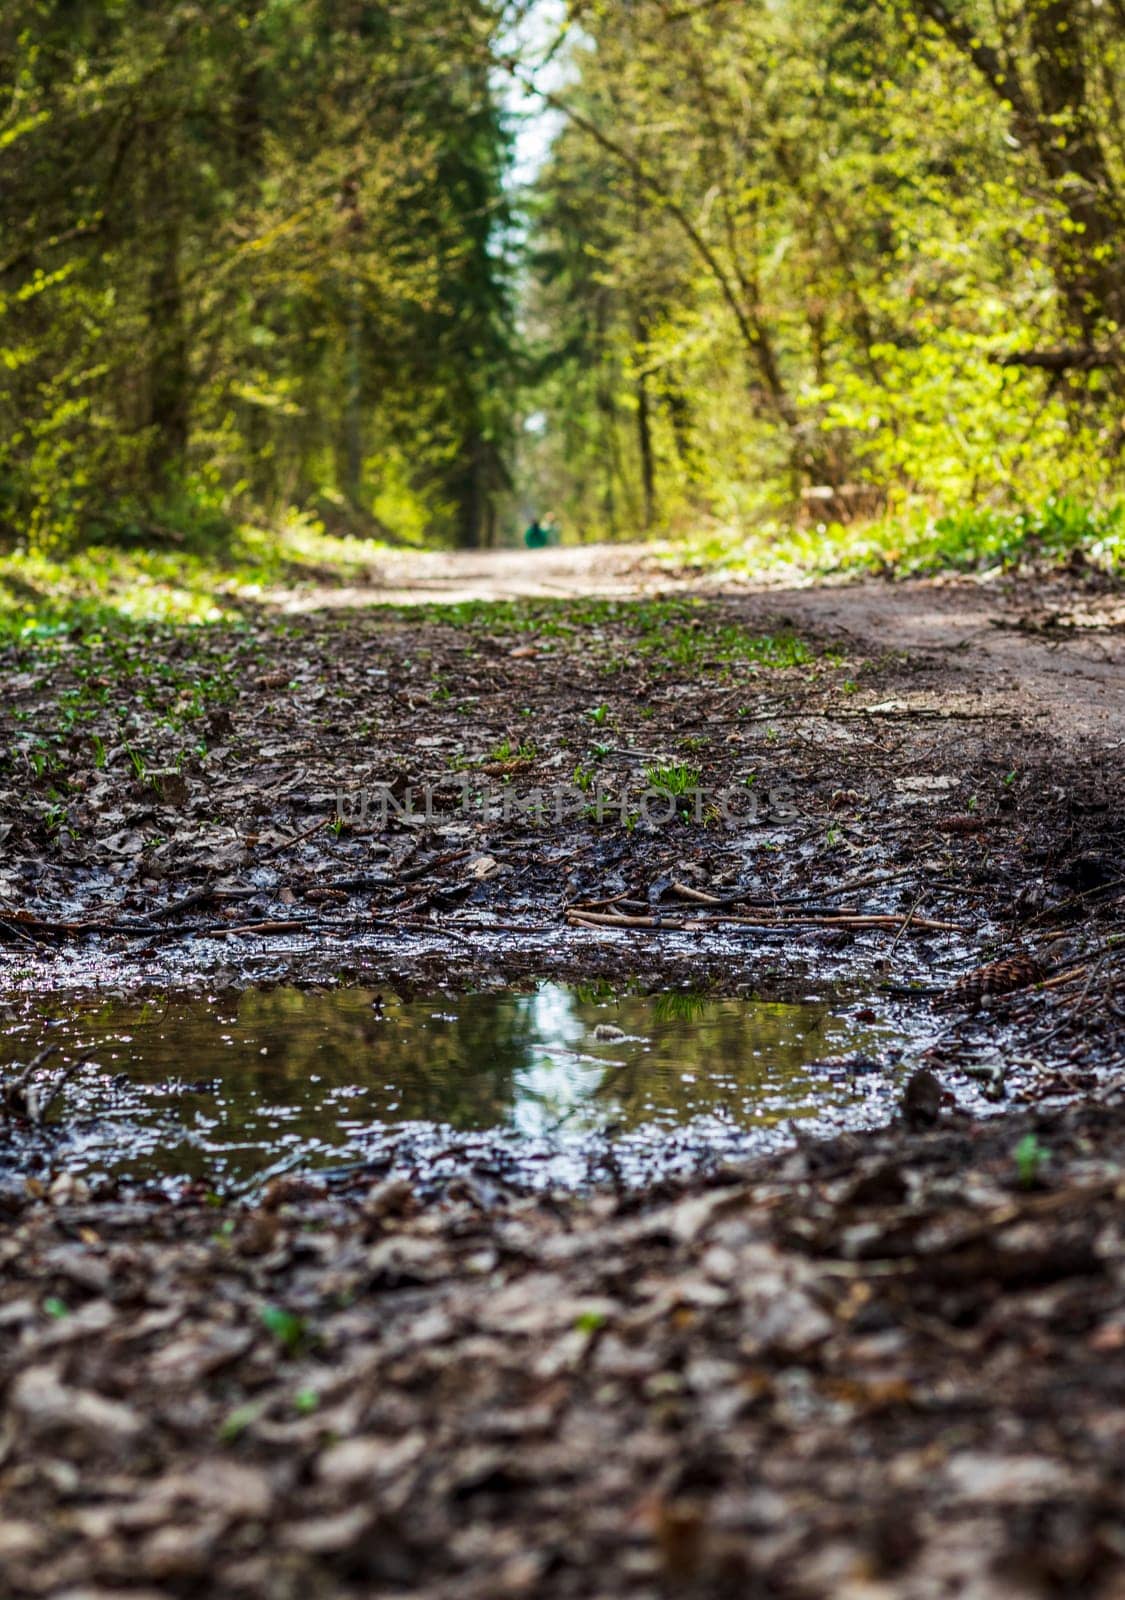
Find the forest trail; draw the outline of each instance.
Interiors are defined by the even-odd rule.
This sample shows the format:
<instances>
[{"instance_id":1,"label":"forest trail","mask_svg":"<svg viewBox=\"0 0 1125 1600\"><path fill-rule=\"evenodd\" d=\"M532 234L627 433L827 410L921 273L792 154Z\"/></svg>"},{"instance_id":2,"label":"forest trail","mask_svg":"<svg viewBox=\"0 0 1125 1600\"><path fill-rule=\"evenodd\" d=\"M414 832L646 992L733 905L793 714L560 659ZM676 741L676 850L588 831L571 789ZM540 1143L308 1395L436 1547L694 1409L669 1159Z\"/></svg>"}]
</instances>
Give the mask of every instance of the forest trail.
<instances>
[{"instance_id":1,"label":"forest trail","mask_svg":"<svg viewBox=\"0 0 1125 1600\"><path fill-rule=\"evenodd\" d=\"M741 613L756 600L763 616L786 619L795 631L837 635L862 652L926 658L930 669L917 693L903 696L903 709L918 710L920 702L955 716L978 709L985 699L992 714L1054 724L1050 731L1063 743L1089 740L1109 746L1125 738L1125 595L1090 573L1055 575L1048 579L985 579L947 576L891 582L879 579L811 584L673 568L659 558L657 545L586 545L535 552L512 550L390 553L364 584L272 592L266 599L287 613L374 606L600 597L636 600L660 595L698 593L711 599L738 598Z\"/></svg>"},{"instance_id":2,"label":"forest trail","mask_svg":"<svg viewBox=\"0 0 1125 1600\"><path fill-rule=\"evenodd\" d=\"M151 976L158 955L171 983L201 956L247 975L253 961L276 962L280 937L305 980L338 971L342 940L375 980L417 980L426 963L475 983L484 964L510 978L620 976L621 949L569 914L630 900L646 928L652 885L680 883L723 897L735 886L773 903L826 903L854 878L881 885L853 913L894 918L924 899L926 916L972 937L1060 898L1116 883L1125 712L1122 592L1089 567L1043 576L804 584L674 568L666 550L620 545L529 553L379 554L349 589L318 582L257 595L236 626L199 630L156 695L132 711L126 744L106 682L151 671L149 639L86 639L29 673L12 648L11 727L41 758L0 796L10 943L42 940L45 958L98 934L115 939L114 972ZM702 973L724 987L760 981L761 932L735 949L726 932L676 907L638 956L647 981L668 985ZM770 973L855 983L877 949L790 935L782 928ZM683 813L639 828L633 800L654 778L720 796L755 795L724 823ZM367 828L361 802L395 783L403 795L427 784L440 799L432 823ZM897 980L942 985L972 960L958 943L915 958L899 939ZM530 825L518 806L497 816L483 798L494 781L522 796L567 791L571 809ZM91 702L77 741L56 710ZM218 872L237 903L209 906ZM238 947L225 943L229 917L241 918ZM56 795L68 783L64 830Z\"/></svg>"},{"instance_id":3,"label":"forest trail","mask_svg":"<svg viewBox=\"0 0 1125 1600\"><path fill-rule=\"evenodd\" d=\"M288 611L372 604L472 603L534 598L578 599L587 596L637 598L684 583L659 564L654 553L659 546L638 544L596 545L527 549L389 551L368 572L367 581L359 585L315 587L295 593L275 591L268 597Z\"/></svg>"}]
</instances>

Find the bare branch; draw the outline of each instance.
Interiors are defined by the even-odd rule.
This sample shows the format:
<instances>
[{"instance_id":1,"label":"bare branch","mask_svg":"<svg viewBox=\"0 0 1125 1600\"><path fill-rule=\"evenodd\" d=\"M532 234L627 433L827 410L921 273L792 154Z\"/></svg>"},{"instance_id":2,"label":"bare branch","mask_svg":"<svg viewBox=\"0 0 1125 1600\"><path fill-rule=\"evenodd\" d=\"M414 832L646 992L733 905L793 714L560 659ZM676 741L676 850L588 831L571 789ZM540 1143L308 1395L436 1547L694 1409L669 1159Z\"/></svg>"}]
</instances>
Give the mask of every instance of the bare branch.
<instances>
[{"instance_id":1,"label":"bare branch","mask_svg":"<svg viewBox=\"0 0 1125 1600\"><path fill-rule=\"evenodd\" d=\"M1122 362L1122 349L1103 349L1076 347L1063 347L1058 349L1018 351L992 356L993 363L1001 367L1036 369L1056 373L1071 371L1087 371L1116 367Z\"/></svg>"}]
</instances>

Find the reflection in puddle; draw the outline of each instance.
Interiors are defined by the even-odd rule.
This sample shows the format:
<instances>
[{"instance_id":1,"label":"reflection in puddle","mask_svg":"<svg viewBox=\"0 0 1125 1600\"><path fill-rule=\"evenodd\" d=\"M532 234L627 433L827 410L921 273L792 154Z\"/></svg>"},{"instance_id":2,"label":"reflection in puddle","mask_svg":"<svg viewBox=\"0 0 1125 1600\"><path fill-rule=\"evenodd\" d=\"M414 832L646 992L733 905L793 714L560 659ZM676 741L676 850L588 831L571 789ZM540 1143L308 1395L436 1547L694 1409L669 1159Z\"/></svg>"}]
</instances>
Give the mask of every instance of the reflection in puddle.
<instances>
[{"instance_id":1,"label":"reflection in puddle","mask_svg":"<svg viewBox=\"0 0 1125 1600\"><path fill-rule=\"evenodd\" d=\"M606 1132L655 1142L675 1127L715 1132L780 1128L791 1119L816 1117L826 1127L881 1120L887 1112L898 1035L888 1023L859 1024L840 1003L704 999L682 994L613 996L547 983L532 991L384 1000L362 989L249 991L233 996L78 1002L56 1012L29 1005L10 1016L0 1043L0 1064L28 1058L50 1041L67 1055L94 1044L95 1060L68 1088L63 1119L73 1134L56 1158L72 1170L104 1170L138 1177L173 1174L235 1180L282 1165L325 1165L362 1157L374 1136L398 1125L436 1125L457 1130L502 1130L531 1144L560 1146Z\"/></svg>"}]
</instances>

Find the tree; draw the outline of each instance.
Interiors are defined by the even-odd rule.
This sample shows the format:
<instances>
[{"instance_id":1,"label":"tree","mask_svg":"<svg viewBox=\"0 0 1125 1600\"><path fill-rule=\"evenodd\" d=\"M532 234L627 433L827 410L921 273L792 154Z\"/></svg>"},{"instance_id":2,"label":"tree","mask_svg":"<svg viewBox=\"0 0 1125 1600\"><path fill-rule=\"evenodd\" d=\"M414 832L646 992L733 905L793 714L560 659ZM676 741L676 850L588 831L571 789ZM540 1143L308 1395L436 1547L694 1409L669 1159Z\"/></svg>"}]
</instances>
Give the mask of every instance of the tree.
<instances>
[{"instance_id":1,"label":"tree","mask_svg":"<svg viewBox=\"0 0 1125 1600\"><path fill-rule=\"evenodd\" d=\"M369 519L391 477L434 531L470 543L486 536L507 477L514 341L503 178L508 146L488 74L488 46L500 18L486 0L407 0L390 7L367 0L218 0L204 9L186 0L155 9L134 0L15 1L0 20L0 67L17 89L0 132L0 325L9 352L0 376L1 464L11 527L32 535L159 521L161 506L242 492L274 507L294 501Z\"/></svg>"},{"instance_id":2,"label":"tree","mask_svg":"<svg viewBox=\"0 0 1125 1600\"><path fill-rule=\"evenodd\" d=\"M799 514L810 486L836 504L997 493L1043 493L1072 481L1078 461L1113 460L1122 443L1103 369L1120 331L1119 121L1113 110L1121 80L1120 19L1074 0L1016 11L1003 25L1004 51L989 45L984 17L958 21L937 4L859 7L836 0L788 0L784 6L636 0L627 7L594 0L573 9L584 31L568 89L547 97L567 119L545 176L538 220L537 325L547 351L542 397L549 423L533 447L536 466L562 483L577 421L592 415L638 418L634 444L615 426L620 485L640 484L629 523L643 527L653 500L642 488L663 481L661 517L672 524L777 509ZM1077 349L1077 408L1055 386L1070 345ZM594 526L588 479L569 490L573 514ZM665 386L666 417L653 412L655 382ZM1023 367L1020 353L1054 346Z\"/></svg>"},{"instance_id":3,"label":"tree","mask_svg":"<svg viewBox=\"0 0 1125 1600\"><path fill-rule=\"evenodd\" d=\"M1120 255L1125 233L1125 212L1119 180L1122 158L1115 84L1121 73L1123 36L1120 13L1076 0L1031 0L1003 15L998 29L972 7L952 9L942 0L919 0L917 11L950 46L967 58L1001 103L1016 141L1034 155L1052 223L1052 253L1067 333L1079 333L1089 346L1107 332L1116 333L1125 319L1125 284L1120 269Z\"/></svg>"}]
</instances>

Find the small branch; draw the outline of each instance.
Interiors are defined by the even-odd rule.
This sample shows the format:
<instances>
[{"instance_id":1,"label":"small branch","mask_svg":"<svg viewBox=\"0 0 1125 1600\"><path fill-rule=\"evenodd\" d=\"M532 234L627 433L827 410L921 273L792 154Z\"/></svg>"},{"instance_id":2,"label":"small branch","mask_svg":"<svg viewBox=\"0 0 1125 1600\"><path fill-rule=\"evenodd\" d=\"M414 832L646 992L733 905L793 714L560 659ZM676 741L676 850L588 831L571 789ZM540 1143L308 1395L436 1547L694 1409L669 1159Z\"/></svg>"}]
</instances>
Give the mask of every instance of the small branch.
<instances>
[{"instance_id":1,"label":"small branch","mask_svg":"<svg viewBox=\"0 0 1125 1600\"><path fill-rule=\"evenodd\" d=\"M892 914L854 914L808 915L795 917L741 916L726 914L693 917L691 921L671 920L658 915L636 916L571 910L566 914L571 925L625 928L656 928L665 930L702 932L729 926L747 927L762 932L770 932L809 928L881 929L896 932L900 936L908 930L924 932L966 932L961 924L915 916L913 910L905 918Z\"/></svg>"},{"instance_id":2,"label":"small branch","mask_svg":"<svg viewBox=\"0 0 1125 1600\"><path fill-rule=\"evenodd\" d=\"M259 863L272 859L287 849L309 838L326 827L330 826L333 820L330 816L317 820L313 825L297 835L285 839L266 850L258 858Z\"/></svg>"},{"instance_id":3,"label":"small branch","mask_svg":"<svg viewBox=\"0 0 1125 1600\"><path fill-rule=\"evenodd\" d=\"M1017 351L991 357L993 364L1007 368L1030 368L1056 373L1071 371L1088 371L1120 365L1122 353L1119 349L1097 349L1077 347L1063 347L1058 349Z\"/></svg>"},{"instance_id":4,"label":"small branch","mask_svg":"<svg viewBox=\"0 0 1125 1600\"><path fill-rule=\"evenodd\" d=\"M59 1073L46 1096L37 1107L33 1120L39 1125L45 1122L69 1080L89 1062L95 1053L97 1047L90 1047Z\"/></svg>"}]
</instances>

